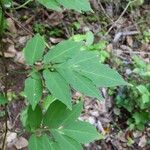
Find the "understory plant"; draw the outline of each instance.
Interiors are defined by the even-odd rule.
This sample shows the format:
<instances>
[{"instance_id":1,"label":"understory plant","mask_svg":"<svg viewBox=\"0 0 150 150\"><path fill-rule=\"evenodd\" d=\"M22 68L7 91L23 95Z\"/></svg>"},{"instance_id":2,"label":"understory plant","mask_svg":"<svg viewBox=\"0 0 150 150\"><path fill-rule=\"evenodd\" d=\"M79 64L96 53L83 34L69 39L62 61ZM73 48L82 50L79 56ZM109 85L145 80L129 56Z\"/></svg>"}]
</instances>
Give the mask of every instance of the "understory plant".
<instances>
[{"instance_id":1,"label":"understory plant","mask_svg":"<svg viewBox=\"0 0 150 150\"><path fill-rule=\"evenodd\" d=\"M131 72L131 73L128 78L129 78L129 81L127 81L133 85L128 87L124 86L119 92L119 93L116 98L116 106L124 112L123 110L127 111L128 115L127 124L128 125L130 130L138 129L139 130L144 130L146 126L149 122L150 124L150 78L150 65L137 56L133 56L133 69Z\"/></svg>"},{"instance_id":2,"label":"understory plant","mask_svg":"<svg viewBox=\"0 0 150 150\"><path fill-rule=\"evenodd\" d=\"M78 41L78 42L72 39L65 40L50 48L41 34L35 34L27 43L23 50L26 64L29 69L29 73L25 83L24 93L27 104L26 109L21 112L21 120L24 127L31 135L29 139L29 150L82 150L82 144L88 143L97 140L101 139L102 135L97 132L96 128L89 124L89 123L78 120L83 108L83 100L73 101L72 98L72 90L78 91L84 95L94 98L101 101L103 98L100 92L100 88L127 84L118 73L107 65L102 64L100 61L99 54L95 51L89 51L85 49L86 43L84 40ZM90 4L87 0L79 0L81 1L73 0L36 0L49 9L60 11L64 8L75 10L79 12L86 11L92 11ZM7 109L7 94L1 93L0 98L0 104L6 106L5 109ZM3 0L0 5L4 7Z\"/></svg>"}]
</instances>

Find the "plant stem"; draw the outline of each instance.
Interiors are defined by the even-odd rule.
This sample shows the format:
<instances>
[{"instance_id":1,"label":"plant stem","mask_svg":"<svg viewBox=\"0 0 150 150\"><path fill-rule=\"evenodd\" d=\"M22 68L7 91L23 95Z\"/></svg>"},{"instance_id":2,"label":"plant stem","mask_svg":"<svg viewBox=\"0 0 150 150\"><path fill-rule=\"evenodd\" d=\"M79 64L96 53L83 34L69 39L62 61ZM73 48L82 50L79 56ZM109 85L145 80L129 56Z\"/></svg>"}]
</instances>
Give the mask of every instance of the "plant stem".
<instances>
[{"instance_id":1,"label":"plant stem","mask_svg":"<svg viewBox=\"0 0 150 150\"><path fill-rule=\"evenodd\" d=\"M7 99L7 74L8 72L6 63L4 55L3 43L2 41L4 30L4 17L5 9L3 5L2 1L0 1L1 16L0 23L0 50L2 54L3 63L4 67L4 72L5 76L4 81L4 88L5 86L4 92L3 92L6 99ZM7 138L8 126L7 122L8 116L7 105L6 103L4 108L5 110L5 131L4 138L2 144L2 150L5 150L6 138Z\"/></svg>"},{"instance_id":2,"label":"plant stem","mask_svg":"<svg viewBox=\"0 0 150 150\"><path fill-rule=\"evenodd\" d=\"M20 9L24 7L29 3L33 1L34 0L29 0L27 1L21 5L13 9L17 10Z\"/></svg>"}]
</instances>

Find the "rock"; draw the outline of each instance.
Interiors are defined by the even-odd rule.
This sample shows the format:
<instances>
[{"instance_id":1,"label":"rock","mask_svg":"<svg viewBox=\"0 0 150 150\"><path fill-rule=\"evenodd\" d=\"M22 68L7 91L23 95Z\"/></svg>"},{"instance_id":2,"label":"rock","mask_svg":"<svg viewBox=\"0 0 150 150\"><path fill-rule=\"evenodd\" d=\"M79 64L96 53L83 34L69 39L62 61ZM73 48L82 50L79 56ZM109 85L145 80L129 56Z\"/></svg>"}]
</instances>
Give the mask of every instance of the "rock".
<instances>
[{"instance_id":1,"label":"rock","mask_svg":"<svg viewBox=\"0 0 150 150\"><path fill-rule=\"evenodd\" d=\"M16 141L14 145L18 150L24 148L28 146L28 141L23 137L19 137Z\"/></svg>"}]
</instances>

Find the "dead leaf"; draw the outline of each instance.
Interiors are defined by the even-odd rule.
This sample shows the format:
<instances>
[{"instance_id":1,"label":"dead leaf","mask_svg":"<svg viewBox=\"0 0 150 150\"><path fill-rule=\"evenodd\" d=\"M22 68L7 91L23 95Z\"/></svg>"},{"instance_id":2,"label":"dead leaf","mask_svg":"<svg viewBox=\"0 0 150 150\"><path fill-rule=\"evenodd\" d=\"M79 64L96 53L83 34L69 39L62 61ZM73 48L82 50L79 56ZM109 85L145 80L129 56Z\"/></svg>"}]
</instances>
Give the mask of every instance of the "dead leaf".
<instances>
[{"instance_id":1,"label":"dead leaf","mask_svg":"<svg viewBox=\"0 0 150 150\"><path fill-rule=\"evenodd\" d=\"M62 41L64 39L60 38L53 38L51 37L49 38L52 43L56 44Z\"/></svg>"},{"instance_id":2,"label":"dead leaf","mask_svg":"<svg viewBox=\"0 0 150 150\"><path fill-rule=\"evenodd\" d=\"M141 137L138 145L139 146L142 148L146 146L147 140L145 135Z\"/></svg>"},{"instance_id":3,"label":"dead leaf","mask_svg":"<svg viewBox=\"0 0 150 150\"><path fill-rule=\"evenodd\" d=\"M8 28L11 33L16 34L17 33L17 29L16 29L14 21L10 18L8 18L6 19L8 24Z\"/></svg>"},{"instance_id":4,"label":"dead leaf","mask_svg":"<svg viewBox=\"0 0 150 150\"><path fill-rule=\"evenodd\" d=\"M126 39L129 46L132 47L133 45L133 40L131 36L127 36Z\"/></svg>"},{"instance_id":5,"label":"dead leaf","mask_svg":"<svg viewBox=\"0 0 150 150\"><path fill-rule=\"evenodd\" d=\"M28 141L23 137L19 137L16 141L14 145L18 150L24 148L28 146Z\"/></svg>"}]
</instances>

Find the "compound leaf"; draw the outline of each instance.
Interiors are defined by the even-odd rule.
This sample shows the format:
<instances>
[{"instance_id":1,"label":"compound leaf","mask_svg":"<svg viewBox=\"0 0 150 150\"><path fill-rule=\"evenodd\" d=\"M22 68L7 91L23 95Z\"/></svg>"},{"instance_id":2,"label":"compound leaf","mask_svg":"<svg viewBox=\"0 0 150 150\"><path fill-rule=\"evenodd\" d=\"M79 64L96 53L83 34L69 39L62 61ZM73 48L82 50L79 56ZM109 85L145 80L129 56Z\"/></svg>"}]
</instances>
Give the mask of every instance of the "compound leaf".
<instances>
[{"instance_id":1,"label":"compound leaf","mask_svg":"<svg viewBox=\"0 0 150 150\"><path fill-rule=\"evenodd\" d=\"M28 41L24 49L24 53L25 59L27 64L32 65L37 61L41 59L42 59L42 57L45 47L45 43L43 37L38 34L36 34L33 38Z\"/></svg>"}]
</instances>

